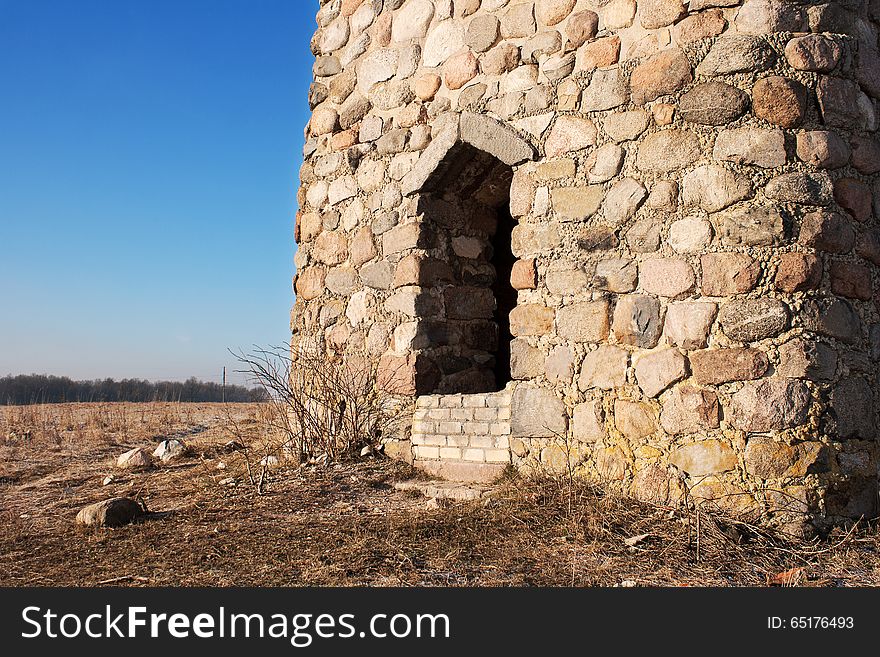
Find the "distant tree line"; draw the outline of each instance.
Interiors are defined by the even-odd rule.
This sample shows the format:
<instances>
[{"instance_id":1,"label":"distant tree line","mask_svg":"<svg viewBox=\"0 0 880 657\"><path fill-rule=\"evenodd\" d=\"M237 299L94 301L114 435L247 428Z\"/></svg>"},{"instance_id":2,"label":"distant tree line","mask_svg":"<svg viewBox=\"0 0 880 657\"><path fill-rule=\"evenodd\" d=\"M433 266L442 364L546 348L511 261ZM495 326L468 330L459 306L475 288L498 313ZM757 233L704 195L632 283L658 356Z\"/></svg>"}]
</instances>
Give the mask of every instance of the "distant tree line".
<instances>
[{"instance_id":1,"label":"distant tree line","mask_svg":"<svg viewBox=\"0 0 880 657\"><path fill-rule=\"evenodd\" d=\"M20 405L42 403L89 402L217 402L225 400L229 402L249 402L265 400L265 392L260 388L248 388L235 385L223 385L217 383L201 381L193 377L184 382L166 381L153 382L137 379L125 379L117 381L111 378L87 381L75 381L67 377L31 374L27 375L7 376L0 379L0 405Z\"/></svg>"}]
</instances>

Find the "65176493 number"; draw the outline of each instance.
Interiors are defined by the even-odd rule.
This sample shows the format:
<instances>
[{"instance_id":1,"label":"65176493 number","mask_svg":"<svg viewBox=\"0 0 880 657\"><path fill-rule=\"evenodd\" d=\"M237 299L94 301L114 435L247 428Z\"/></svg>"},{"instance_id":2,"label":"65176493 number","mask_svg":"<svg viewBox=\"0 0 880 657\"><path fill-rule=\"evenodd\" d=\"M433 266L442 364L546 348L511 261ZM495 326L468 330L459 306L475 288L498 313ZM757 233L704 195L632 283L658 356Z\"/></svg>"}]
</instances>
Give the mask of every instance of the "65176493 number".
<instances>
[{"instance_id":1,"label":"65176493 number","mask_svg":"<svg viewBox=\"0 0 880 657\"><path fill-rule=\"evenodd\" d=\"M826 617L828 616L796 616L785 618L775 616L771 616L767 618L768 625L768 629L854 629L854 618L850 616Z\"/></svg>"}]
</instances>

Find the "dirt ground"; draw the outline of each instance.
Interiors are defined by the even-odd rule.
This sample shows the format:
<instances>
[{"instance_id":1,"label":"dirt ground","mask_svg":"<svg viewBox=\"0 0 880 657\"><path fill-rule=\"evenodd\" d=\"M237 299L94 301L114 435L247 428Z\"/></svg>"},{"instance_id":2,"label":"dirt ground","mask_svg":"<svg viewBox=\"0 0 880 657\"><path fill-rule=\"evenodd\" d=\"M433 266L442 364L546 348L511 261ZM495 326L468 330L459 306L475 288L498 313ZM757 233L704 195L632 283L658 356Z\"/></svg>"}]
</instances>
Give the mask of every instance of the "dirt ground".
<instances>
[{"instance_id":1,"label":"dirt ground","mask_svg":"<svg viewBox=\"0 0 880 657\"><path fill-rule=\"evenodd\" d=\"M261 428L258 405L182 404L73 404L0 408L0 586L98 585L141 586L736 586L749 585L880 586L880 540L869 522L810 543L793 543L729 519L642 504L609 495L585 484L549 479L507 478L489 500L428 504L418 493L395 491L393 484L419 475L403 463L371 457L327 465L285 465L271 470L258 493ZM114 496L140 497L151 512L145 520L120 528L83 528L73 522L78 510L87 504ZM180 437L192 450L188 457L138 473L115 468L115 458L132 447L152 448L166 437ZM230 416L248 450L229 451L224 445L232 439Z\"/></svg>"}]
</instances>

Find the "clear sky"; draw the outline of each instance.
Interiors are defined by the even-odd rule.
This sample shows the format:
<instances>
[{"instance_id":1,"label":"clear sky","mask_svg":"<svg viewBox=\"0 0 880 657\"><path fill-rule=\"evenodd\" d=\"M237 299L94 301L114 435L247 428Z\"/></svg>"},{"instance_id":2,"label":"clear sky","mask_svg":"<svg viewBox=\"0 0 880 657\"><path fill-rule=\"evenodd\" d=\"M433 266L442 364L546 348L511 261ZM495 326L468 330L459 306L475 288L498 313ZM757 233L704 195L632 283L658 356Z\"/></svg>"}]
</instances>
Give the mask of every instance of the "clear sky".
<instances>
[{"instance_id":1,"label":"clear sky","mask_svg":"<svg viewBox=\"0 0 880 657\"><path fill-rule=\"evenodd\" d=\"M236 366L226 350L287 341L293 267L293 221L313 58L309 50L318 0L0 0L0 284L0 375L37 372L83 378L218 379L222 366Z\"/></svg>"}]
</instances>

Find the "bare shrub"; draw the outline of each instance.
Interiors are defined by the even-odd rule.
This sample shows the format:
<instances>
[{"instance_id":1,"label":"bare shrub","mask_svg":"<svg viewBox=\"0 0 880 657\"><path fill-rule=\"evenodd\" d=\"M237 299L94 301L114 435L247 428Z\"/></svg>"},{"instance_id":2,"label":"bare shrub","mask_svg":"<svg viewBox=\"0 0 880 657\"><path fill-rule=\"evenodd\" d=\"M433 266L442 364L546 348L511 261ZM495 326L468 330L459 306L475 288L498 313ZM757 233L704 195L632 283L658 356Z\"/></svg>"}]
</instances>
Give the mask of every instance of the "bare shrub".
<instances>
[{"instance_id":1,"label":"bare shrub","mask_svg":"<svg viewBox=\"0 0 880 657\"><path fill-rule=\"evenodd\" d=\"M403 406L379 386L377 362L358 357L344 357L285 345L280 347L257 348L251 353L233 353L243 367L239 371L265 391L267 400L258 419L283 455L303 462L311 459L336 460L355 454L368 445L378 448L382 438L392 432L403 415ZM272 454L267 450L263 461Z\"/></svg>"}]
</instances>

